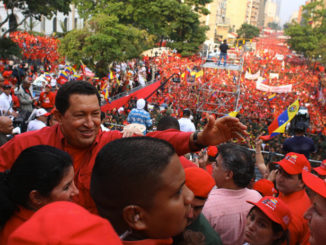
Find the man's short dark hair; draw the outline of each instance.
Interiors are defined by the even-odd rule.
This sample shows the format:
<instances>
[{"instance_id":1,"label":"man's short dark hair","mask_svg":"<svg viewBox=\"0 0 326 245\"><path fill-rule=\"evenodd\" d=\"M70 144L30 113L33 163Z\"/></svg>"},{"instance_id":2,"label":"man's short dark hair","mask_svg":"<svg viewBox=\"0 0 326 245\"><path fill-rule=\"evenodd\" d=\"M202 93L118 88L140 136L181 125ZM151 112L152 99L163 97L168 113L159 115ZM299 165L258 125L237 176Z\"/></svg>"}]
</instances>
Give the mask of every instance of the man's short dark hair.
<instances>
[{"instance_id":1,"label":"man's short dark hair","mask_svg":"<svg viewBox=\"0 0 326 245\"><path fill-rule=\"evenodd\" d=\"M188 109L184 109L183 112L183 116L189 117L191 114L190 110Z\"/></svg>"},{"instance_id":2,"label":"man's short dark hair","mask_svg":"<svg viewBox=\"0 0 326 245\"><path fill-rule=\"evenodd\" d=\"M162 183L160 179L161 174L167 166L175 152L174 148L167 142L162 140L148 137L132 137L130 138L124 138L110 142L101 149L96 158L95 164L92 172L90 192L100 215L114 222L119 215L120 218L123 208L129 205L138 205L144 208L151 208L152 202L156 192L160 188Z\"/></svg>"},{"instance_id":3,"label":"man's short dark hair","mask_svg":"<svg viewBox=\"0 0 326 245\"><path fill-rule=\"evenodd\" d=\"M180 130L180 126L178 120L175 118L170 116L166 116L162 118L161 118L157 126L157 130L161 131L169 129L173 129Z\"/></svg>"},{"instance_id":4,"label":"man's short dark hair","mask_svg":"<svg viewBox=\"0 0 326 245\"><path fill-rule=\"evenodd\" d=\"M239 187L243 188L247 187L254 175L254 169L255 165L251 155L249 151L245 148L235 144L227 143L225 144L221 144L218 148L218 152L222 159L222 165L224 169L229 170L233 172L233 180L235 184Z\"/></svg>"},{"instance_id":5,"label":"man's short dark hair","mask_svg":"<svg viewBox=\"0 0 326 245\"><path fill-rule=\"evenodd\" d=\"M94 86L89 83L85 81L70 81L61 86L57 93L55 101L55 105L57 110L63 115L66 112L70 105L69 100L71 95L75 94L86 95L96 95L98 99L99 104L100 106L100 98L99 94L97 90Z\"/></svg>"}]
</instances>

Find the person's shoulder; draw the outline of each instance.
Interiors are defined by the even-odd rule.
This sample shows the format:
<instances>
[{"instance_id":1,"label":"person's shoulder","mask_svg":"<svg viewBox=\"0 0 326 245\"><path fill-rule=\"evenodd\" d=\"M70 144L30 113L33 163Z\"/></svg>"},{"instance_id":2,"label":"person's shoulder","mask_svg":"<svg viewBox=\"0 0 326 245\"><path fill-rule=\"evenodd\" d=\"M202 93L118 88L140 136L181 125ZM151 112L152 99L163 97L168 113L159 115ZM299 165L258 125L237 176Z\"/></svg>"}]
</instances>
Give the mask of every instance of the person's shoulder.
<instances>
[{"instance_id":1,"label":"person's shoulder","mask_svg":"<svg viewBox=\"0 0 326 245\"><path fill-rule=\"evenodd\" d=\"M257 191L252 189L244 188L246 195L249 197L258 199L257 201L262 198L261 194Z\"/></svg>"}]
</instances>

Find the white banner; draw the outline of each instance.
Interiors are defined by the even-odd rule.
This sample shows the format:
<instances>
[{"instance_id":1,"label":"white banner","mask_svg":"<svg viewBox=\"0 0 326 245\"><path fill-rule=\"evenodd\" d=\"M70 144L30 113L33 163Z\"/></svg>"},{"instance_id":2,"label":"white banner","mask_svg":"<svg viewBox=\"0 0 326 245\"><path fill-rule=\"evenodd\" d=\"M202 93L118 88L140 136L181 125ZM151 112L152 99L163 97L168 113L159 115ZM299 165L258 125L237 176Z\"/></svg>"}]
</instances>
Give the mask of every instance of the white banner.
<instances>
[{"instance_id":1,"label":"white banner","mask_svg":"<svg viewBox=\"0 0 326 245\"><path fill-rule=\"evenodd\" d=\"M255 80L259 78L260 76L260 71L259 71L255 74L251 74L247 71L246 70L245 79L251 80Z\"/></svg>"},{"instance_id":2,"label":"white banner","mask_svg":"<svg viewBox=\"0 0 326 245\"><path fill-rule=\"evenodd\" d=\"M277 73L270 73L269 75L270 79L274 79L275 78L279 79L279 74Z\"/></svg>"},{"instance_id":3,"label":"white banner","mask_svg":"<svg viewBox=\"0 0 326 245\"><path fill-rule=\"evenodd\" d=\"M263 84L264 83L257 82L256 85L256 89L259 90L266 92L281 93L288 93L292 92L292 85L275 86L271 86Z\"/></svg>"}]
</instances>

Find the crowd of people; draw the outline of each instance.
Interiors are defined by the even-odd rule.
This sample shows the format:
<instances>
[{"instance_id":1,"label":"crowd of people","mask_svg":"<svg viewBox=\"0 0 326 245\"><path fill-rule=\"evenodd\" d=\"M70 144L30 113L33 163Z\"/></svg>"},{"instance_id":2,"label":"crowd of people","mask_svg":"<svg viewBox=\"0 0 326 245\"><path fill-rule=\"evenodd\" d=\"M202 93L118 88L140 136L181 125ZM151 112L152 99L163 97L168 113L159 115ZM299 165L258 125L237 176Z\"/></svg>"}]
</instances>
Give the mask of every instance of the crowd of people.
<instances>
[{"instance_id":1,"label":"crowd of people","mask_svg":"<svg viewBox=\"0 0 326 245\"><path fill-rule=\"evenodd\" d=\"M324 134L325 106L317 100L319 85L323 77L321 71L315 71L306 65L298 65L275 57L286 56L290 51L285 47L276 50L274 41L259 39L256 44L265 47L245 54L244 70L251 74L259 72L266 85L275 86L292 84L292 91L281 93L269 100L269 94L257 89L255 82L241 74L240 109L235 112L238 116L223 116L233 111L234 100L222 94L221 90L234 92L236 71L208 69L202 72L200 66L204 62L200 57L182 58L176 54L164 54L158 57L113 64L106 77L101 79L81 77L73 79L76 72L73 67L65 65L56 71L57 77L45 72L41 75L32 70L30 65L16 64L10 61L4 61L1 66L0 89L0 143L0 243L12 245L25 244L133 244L156 245L180 244L269 245L324 244L326 237L323 231L326 224L326 168ZM299 96L301 106L307 107L310 115L310 127L295 128L295 134L287 142L288 135L281 135L264 143L260 137L267 129L268 125ZM136 86L144 88L151 80L164 81L173 74L178 74L181 79L179 83L168 82L145 100L131 95L125 104L107 111L101 111L103 103L111 103L110 98L123 92L130 92ZM41 77L41 93L36 96L32 82ZM62 70L70 76L63 83L59 82ZM309 158L325 161L320 164L309 162ZM271 73L278 74L278 79L269 78ZM216 100L225 106L216 108ZM270 151L269 155L263 155L264 150ZM281 157L272 153L285 153ZM199 111L199 107L210 113Z\"/></svg>"}]
</instances>

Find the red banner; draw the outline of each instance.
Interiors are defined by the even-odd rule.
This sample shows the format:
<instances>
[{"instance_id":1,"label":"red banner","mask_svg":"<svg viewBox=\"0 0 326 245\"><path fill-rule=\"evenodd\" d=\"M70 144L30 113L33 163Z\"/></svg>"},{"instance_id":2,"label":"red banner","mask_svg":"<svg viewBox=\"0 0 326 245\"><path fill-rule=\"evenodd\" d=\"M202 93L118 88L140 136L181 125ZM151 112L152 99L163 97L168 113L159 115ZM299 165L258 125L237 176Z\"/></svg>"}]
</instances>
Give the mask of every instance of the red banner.
<instances>
[{"instance_id":1,"label":"red banner","mask_svg":"<svg viewBox=\"0 0 326 245\"><path fill-rule=\"evenodd\" d=\"M101 107L101 110L104 112L111 110L115 108L117 109L128 103L130 98L134 96L138 98L138 99L142 98L146 98L148 96L154 91L161 85L161 81L158 81L148 86L134 92L129 95L113 101Z\"/></svg>"}]
</instances>

